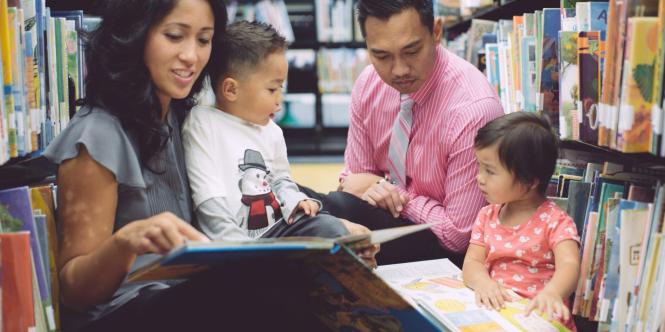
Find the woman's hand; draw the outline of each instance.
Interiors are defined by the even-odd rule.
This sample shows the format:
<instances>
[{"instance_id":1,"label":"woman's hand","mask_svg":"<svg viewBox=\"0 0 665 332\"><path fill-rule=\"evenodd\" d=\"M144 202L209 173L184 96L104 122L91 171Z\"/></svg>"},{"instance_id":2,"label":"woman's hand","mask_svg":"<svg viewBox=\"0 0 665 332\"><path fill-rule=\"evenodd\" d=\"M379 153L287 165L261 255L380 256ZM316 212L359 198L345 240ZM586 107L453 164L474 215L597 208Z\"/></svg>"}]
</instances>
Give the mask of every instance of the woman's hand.
<instances>
[{"instance_id":1,"label":"woman's hand","mask_svg":"<svg viewBox=\"0 0 665 332\"><path fill-rule=\"evenodd\" d=\"M169 212L165 212L149 218L130 223L123 227L114 234L114 238L121 248L138 255L146 253L156 253L163 254L180 245L189 240L209 242L207 237L173 214Z\"/></svg>"},{"instance_id":2,"label":"woman's hand","mask_svg":"<svg viewBox=\"0 0 665 332\"><path fill-rule=\"evenodd\" d=\"M536 310L543 314L546 314L550 320L554 320L567 321L570 317L570 313L567 306L564 303L560 295L547 290L543 290L531 300L526 309L526 315L528 316L532 311Z\"/></svg>"},{"instance_id":3,"label":"woman's hand","mask_svg":"<svg viewBox=\"0 0 665 332\"><path fill-rule=\"evenodd\" d=\"M476 303L477 305L495 309L498 310L505 308L505 302L512 301L512 297L507 290L494 280L489 279L485 282L482 282L478 284L474 290L475 291Z\"/></svg>"},{"instance_id":4,"label":"woman's hand","mask_svg":"<svg viewBox=\"0 0 665 332\"><path fill-rule=\"evenodd\" d=\"M368 247L362 248L356 251L356 253L366 264L372 268L377 268L377 262L375 256L380 250L380 244L369 244ZM366 227L362 225L355 223L349 221L345 219L339 218L339 219L349 232L352 235L367 234L371 231Z\"/></svg>"}]
</instances>

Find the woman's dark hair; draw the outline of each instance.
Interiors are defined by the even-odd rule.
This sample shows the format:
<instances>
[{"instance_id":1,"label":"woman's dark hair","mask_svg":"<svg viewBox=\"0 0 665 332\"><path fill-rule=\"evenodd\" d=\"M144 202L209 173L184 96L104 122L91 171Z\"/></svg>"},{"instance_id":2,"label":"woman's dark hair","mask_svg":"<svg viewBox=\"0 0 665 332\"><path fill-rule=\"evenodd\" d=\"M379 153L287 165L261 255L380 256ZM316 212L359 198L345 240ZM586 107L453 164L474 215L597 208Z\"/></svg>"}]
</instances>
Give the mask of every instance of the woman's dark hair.
<instances>
[{"instance_id":1,"label":"woman's dark hair","mask_svg":"<svg viewBox=\"0 0 665 332\"><path fill-rule=\"evenodd\" d=\"M498 156L500 161L515 177L519 182L529 185L538 180L539 184L538 188L540 193L544 194L554 171L558 154L559 141L552 128L547 118L536 113L516 112L504 115L489 122L479 130L475 138L474 149L483 149L497 144Z\"/></svg>"},{"instance_id":2,"label":"woman's dark hair","mask_svg":"<svg viewBox=\"0 0 665 332\"><path fill-rule=\"evenodd\" d=\"M122 1L114 0L106 2L101 10L102 21L97 29L84 35L87 75L85 79L86 91L85 97L79 100L76 104L99 107L116 116L125 128L136 138L141 162L148 167L151 160L165 146L170 134L162 130L161 106L156 93L156 89L144 60L144 52L149 30L169 14L180 0L128 0ZM217 53L215 40L222 37L226 27L227 19L226 8L222 0L208 0L215 20L211 56ZM193 96L201 90L203 81L209 71L205 66L187 98L172 101L171 107L179 112L188 110L195 105Z\"/></svg>"},{"instance_id":3,"label":"woman's dark hair","mask_svg":"<svg viewBox=\"0 0 665 332\"><path fill-rule=\"evenodd\" d=\"M392 16L401 12L409 8L414 8L419 14L421 23L431 32L433 31L434 21L433 2L430 0L358 0L357 7L358 21L363 36L366 36L365 23L368 17L375 17L382 20L387 20Z\"/></svg>"}]
</instances>

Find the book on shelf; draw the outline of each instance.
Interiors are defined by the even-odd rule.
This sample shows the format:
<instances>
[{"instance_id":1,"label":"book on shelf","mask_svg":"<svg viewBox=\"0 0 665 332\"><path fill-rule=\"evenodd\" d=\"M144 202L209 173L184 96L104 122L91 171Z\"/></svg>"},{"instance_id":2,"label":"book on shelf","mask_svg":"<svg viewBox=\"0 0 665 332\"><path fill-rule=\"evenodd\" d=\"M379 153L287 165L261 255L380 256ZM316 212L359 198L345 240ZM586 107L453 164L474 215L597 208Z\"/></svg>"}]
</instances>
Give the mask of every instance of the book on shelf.
<instances>
[{"instance_id":1,"label":"book on shelf","mask_svg":"<svg viewBox=\"0 0 665 332\"><path fill-rule=\"evenodd\" d=\"M45 5L45 0L1 0L0 5L0 48L2 52L2 64L1 68L3 88L0 99L0 166L12 158L25 157L35 153L40 153L67 124L74 111L74 100L84 94L83 83L83 46L78 34L84 20L82 11L53 12Z\"/></svg>"},{"instance_id":2,"label":"book on shelf","mask_svg":"<svg viewBox=\"0 0 665 332\"><path fill-rule=\"evenodd\" d=\"M653 294L665 288L661 279L665 272L665 261L662 257L663 245L665 189L662 183L663 174L656 172L639 173L640 169L635 169L613 162L598 163L594 162L580 162L586 158L596 159L595 155L576 154L576 161L562 160L552 179L560 190L555 192L559 200L565 199L568 205L567 211L574 221L581 236L581 269L572 306L573 314L598 322L599 331L655 330L665 317L665 303Z\"/></svg>"},{"instance_id":3,"label":"book on shelf","mask_svg":"<svg viewBox=\"0 0 665 332\"><path fill-rule=\"evenodd\" d=\"M665 157L665 122L663 114L663 79L665 71L665 42L665 1L656 0L639 2L616 0L602 2L562 1L560 8L548 8L507 18L498 22L497 42L487 44L483 50L486 56L492 56L485 62L490 82L497 87L505 112L524 111L546 113L562 139L577 140L627 153L649 153ZM467 59L474 59L478 50L473 47L474 24L468 33L459 36L460 41L451 41L449 45L455 45L455 51L467 55Z\"/></svg>"}]
</instances>

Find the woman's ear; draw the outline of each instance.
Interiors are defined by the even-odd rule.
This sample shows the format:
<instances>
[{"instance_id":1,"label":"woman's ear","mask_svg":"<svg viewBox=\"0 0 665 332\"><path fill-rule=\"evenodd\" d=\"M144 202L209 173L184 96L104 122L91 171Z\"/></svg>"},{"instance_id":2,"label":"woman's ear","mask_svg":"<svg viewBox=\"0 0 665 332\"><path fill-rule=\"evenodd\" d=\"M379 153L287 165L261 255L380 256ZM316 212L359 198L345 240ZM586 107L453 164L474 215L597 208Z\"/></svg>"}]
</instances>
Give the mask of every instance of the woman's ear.
<instances>
[{"instance_id":1,"label":"woman's ear","mask_svg":"<svg viewBox=\"0 0 665 332\"><path fill-rule=\"evenodd\" d=\"M227 100L231 102L235 102L238 98L239 82L231 77L226 77L219 85L219 91L217 91L218 95L222 96Z\"/></svg>"}]
</instances>

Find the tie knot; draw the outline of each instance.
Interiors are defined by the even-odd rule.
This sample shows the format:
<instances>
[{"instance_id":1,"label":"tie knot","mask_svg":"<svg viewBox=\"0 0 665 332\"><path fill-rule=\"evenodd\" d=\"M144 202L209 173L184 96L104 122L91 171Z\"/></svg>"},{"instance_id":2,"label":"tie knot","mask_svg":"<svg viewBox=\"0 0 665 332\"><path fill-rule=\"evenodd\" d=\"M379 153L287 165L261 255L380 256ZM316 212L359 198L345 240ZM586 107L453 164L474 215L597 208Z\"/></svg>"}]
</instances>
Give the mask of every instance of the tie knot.
<instances>
[{"instance_id":1,"label":"tie knot","mask_svg":"<svg viewBox=\"0 0 665 332\"><path fill-rule=\"evenodd\" d=\"M400 110L411 110L414 104L414 102L408 94L401 94L400 97Z\"/></svg>"}]
</instances>

